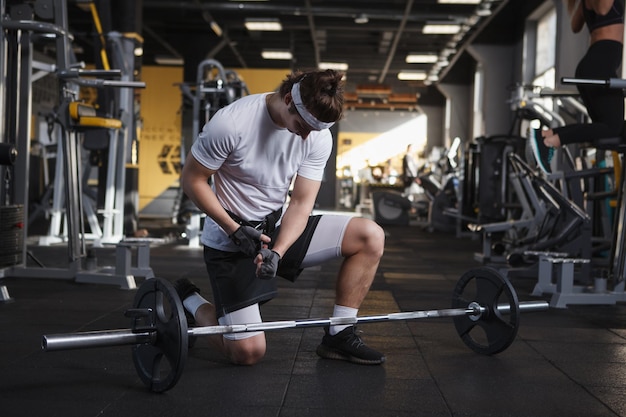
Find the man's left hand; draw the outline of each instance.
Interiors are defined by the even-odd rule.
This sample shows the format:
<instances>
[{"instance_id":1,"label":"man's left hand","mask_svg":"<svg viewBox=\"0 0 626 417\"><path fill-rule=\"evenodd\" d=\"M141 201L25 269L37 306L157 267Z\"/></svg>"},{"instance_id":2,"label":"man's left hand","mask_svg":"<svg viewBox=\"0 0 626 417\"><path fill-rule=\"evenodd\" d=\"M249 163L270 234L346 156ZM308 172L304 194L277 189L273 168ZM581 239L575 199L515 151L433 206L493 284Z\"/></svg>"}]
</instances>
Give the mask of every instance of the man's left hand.
<instances>
[{"instance_id":1,"label":"man's left hand","mask_svg":"<svg viewBox=\"0 0 626 417\"><path fill-rule=\"evenodd\" d=\"M281 258L278 253L267 248L262 248L259 252L254 262L257 264L257 276L261 279L271 279L275 277L277 272L279 262Z\"/></svg>"}]
</instances>

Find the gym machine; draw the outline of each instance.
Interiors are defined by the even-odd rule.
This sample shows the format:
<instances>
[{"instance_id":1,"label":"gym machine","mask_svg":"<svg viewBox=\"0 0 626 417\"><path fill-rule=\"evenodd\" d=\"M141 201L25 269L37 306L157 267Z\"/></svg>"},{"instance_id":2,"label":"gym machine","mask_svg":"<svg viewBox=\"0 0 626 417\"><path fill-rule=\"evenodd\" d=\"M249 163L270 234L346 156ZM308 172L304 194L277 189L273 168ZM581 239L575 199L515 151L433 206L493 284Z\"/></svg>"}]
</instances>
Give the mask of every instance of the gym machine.
<instances>
[{"instance_id":1,"label":"gym machine","mask_svg":"<svg viewBox=\"0 0 626 417\"><path fill-rule=\"evenodd\" d=\"M533 295L540 295L546 293L553 293L550 302L551 307L564 308L568 305L586 305L595 304L608 305L626 301L626 270L625 266L626 258L625 244L626 232L624 225L626 218L626 189L624 155L626 155L626 140L621 136L619 137L602 139L594 141L591 145L597 149L615 152L621 156L621 166L619 178L617 202L613 224L611 244L608 266L597 276L590 277L593 281L592 285L579 285L574 283L574 266L582 259L563 259L557 256L544 256L541 264L537 283ZM626 80L614 78L606 80L570 78L564 77L561 81L565 84L578 84L595 85L621 89L626 88Z\"/></svg>"},{"instance_id":2,"label":"gym machine","mask_svg":"<svg viewBox=\"0 0 626 417\"><path fill-rule=\"evenodd\" d=\"M180 87L183 97L192 102L192 113L193 117L191 134L192 142L196 140L202 128L219 109L231 103L245 95L249 94L246 84L240 79L234 71L224 69L221 63L213 59L207 59L200 62L197 67L196 83L192 85L183 83ZM187 238L189 247L197 248L201 246L199 240L204 216L184 194L180 186L178 199L179 205L175 210L177 221L181 224L185 224L185 237ZM181 164L183 164L188 150L183 142L181 146Z\"/></svg>"},{"instance_id":3,"label":"gym machine","mask_svg":"<svg viewBox=\"0 0 626 417\"><path fill-rule=\"evenodd\" d=\"M72 35L68 32L67 5L65 0L37 1L33 9L28 3L13 5L7 13L5 0L0 0L0 12L2 32L0 46L0 73L3 78L0 83L0 97L4 111L0 126L1 142L14 144L17 150L12 186L10 190L13 202L23 207L23 213L29 213L29 169L31 136L33 47L36 40L53 38L56 50L56 61L53 67L59 83L59 104L54 115L61 132L59 144L62 154L63 182L56 191L64 203L67 222L67 268L36 268L26 267L27 250L25 238L23 245L21 263L0 271L1 275L31 278L73 279L79 282L117 284L124 288L135 288L134 276L130 274L130 247L126 244L118 244L115 269L85 269L87 253L85 243L80 148L78 136L81 130L93 127L118 129L128 124L128 109L132 109L132 89L145 87L144 83L131 80L133 70L85 70L75 63L71 51ZM117 88L125 92L121 97L123 112L121 121L97 116L93 108L76 102L77 92L80 86L100 88ZM120 175L106 185L123 190L115 196L113 206L123 200L124 172L123 168ZM140 255L143 262L135 271L147 277L154 276L146 263L146 253ZM126 142L112 154L123 164L126 160ZM113 236L121 224L105 223L105 228ZM24 238L28 235L28 223L22 220ZM120 39L119 44L127 52L126 40ZM41 14L41 20L33 20L36 13ZM123 134L122 142L128 139Z\"/></svg>"},{"instance_id":4,"label":"gym machine","mask_svg":"<svg viewBox=\"0 0 626 417\"><path fill-rule=\"evenodd\" d=\"M597 191L598 180L613 173L612 169L592 167L577 168L572 152L568 147L560 148L555 156L556 163L551 174L536 173L534 157L529 151L528 144L530 139L521 138L527 146L517 146L513 149L504 148L505 152L487 162L492 171L508 182L513 193L505 193L506 188L499 184L503 203L492 208L480 206L478 221L470 225L472 230L483 233L483 252L477 255L477 259L485 264L493 265L498 264L502 268L517 268L516 273L535 273L538 257L531 252L549 251L568 254L572 257L588 259L581 267L581 276L589 276L591 267L590 260L608 242L606 227L594 228L595 214L603 212L593 208L602 206L601 202L590 201L592 196L602 196ZM512 91L511 104L516 116L511 129L512 133L526 122L528 131L545 126L553 127L565 124L565 118L541 100L549 99L555 102L573 118L585 119L586 112L583 105L576 100L571 92L557 92L543 87L538 93L533 91L537 87L518 86ZM583 228L578 238L567 237L568 226L560 233L558 228L582 222ZM490 176L482 176L484 164L480 164L480 180L478 192L482 190L484 181L490 184ZM489 215L493 215L495 222L483 222ZM507 161L492 168L493 161ZM557 202L545 192L547 188L556 198ZM518 154L516 158L509 158L510 153ZM561 214L560 206L567 207ZM558 220L560 214L564 219ZM515 137L511 136L511 144Z\"/></svg>"},{"instance_id":5,"label":"gym machine","mask_svg":"<svg viewBox=\"0 0 626 417\"><path fill-rule=\"evenodd\" d=\"M24 214L22 205L11 204L9 192L6 192L0 197L0 267L11 266L20 263L22 258L22 250L24 237L22 231ZM5 188L8 191L11 177L12 168L17 157L17 150L12 144L0 143L0 173L6 181ZM11 299L6 286L0 284L0 302L9 302Z\"/></svg>"}]
</instances>

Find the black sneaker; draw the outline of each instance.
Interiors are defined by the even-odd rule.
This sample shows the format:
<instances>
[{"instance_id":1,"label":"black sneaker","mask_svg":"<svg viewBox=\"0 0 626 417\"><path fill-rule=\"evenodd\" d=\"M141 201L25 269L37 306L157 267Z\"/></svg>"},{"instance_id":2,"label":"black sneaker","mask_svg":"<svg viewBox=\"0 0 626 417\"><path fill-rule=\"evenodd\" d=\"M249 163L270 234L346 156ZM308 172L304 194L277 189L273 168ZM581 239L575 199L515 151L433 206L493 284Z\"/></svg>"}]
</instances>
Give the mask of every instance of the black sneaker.
<instances>
[{"instance_id":1,"label":"black sneaker","mask_svg":"<svg viewBox=\"0 0 626 417\"><path fill-rule=\"evenodd\" d=\"M553 157L554 153L554 149L545 145L541 134L541 130L539 129L530 128L530 142L537 164L542 171L547 174L551 173L550 163Z\"/></svg>"},{"instance_id":2,"label":"black sneaker","mask_svg":"<svg viewBox=\"0 0 626 417\"><path fill-rule=\"evenodd\" d=\"M316 352L318 356L328 359L332 359L343 360L359 364L372 365L382 364L386 359L384 355L370 348L364 344L355 326L351 326L345 329L333 336L330 335L328 326L324 327L325 333L321 343L317 348Z\"/></svg>"}]
</instances>

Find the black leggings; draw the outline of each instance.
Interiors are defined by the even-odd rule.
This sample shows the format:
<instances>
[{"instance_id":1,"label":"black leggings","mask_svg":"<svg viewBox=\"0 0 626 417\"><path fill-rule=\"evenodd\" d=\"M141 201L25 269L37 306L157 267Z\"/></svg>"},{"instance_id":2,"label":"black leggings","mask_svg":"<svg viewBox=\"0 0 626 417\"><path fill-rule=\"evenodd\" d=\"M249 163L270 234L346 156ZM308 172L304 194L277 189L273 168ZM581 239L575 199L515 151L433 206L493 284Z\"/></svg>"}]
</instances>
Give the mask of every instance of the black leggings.
<instances>
[{"instance_id":1,"label":"black leggings","mask_svg":"<svg viewBox=\"0 0 626 417\"><path fill-rule=\"evenodd\" d=\"M561 144L588 142L601 138L621 136L624 122L624 96L621 89L612 89L602 86L579 85L578 89L592 122L584 124L574 124L553 129L559 136ZM596 42L590 46L587 52L578 65L575 74L576 78L589 79L606 79L618 77L617 70L621 66L623 45L619 41L603 40Z\"/></svg>"}]
</instances>

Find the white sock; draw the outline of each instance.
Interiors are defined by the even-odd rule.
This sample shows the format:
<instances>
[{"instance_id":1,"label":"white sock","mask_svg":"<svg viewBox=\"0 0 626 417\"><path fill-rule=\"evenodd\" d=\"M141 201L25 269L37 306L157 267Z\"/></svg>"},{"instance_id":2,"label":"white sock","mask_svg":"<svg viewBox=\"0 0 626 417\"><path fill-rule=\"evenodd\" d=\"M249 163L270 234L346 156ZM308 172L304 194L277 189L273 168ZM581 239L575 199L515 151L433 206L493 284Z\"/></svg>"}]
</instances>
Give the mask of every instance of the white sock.
<instances>
[{"instance_id":1,"label":"white sock","mask_svg":"<svg viewBox=\"0 0 626 417\"><path fill-rule=\"evenodd\" d=\"M197 293L194 293L189 296L183 300L183 305L185 309L195 317L195 314L199 307L205 304L208 304L209 302Z\"/></svg>"},{"instance_id":2,"label":"white sock","mask_svg":"<svg viewBox=\"0 0 626 417\"><path fill-rule=\"evenodd\" d=\"M353 308L339 305L334 305L333 317L356 317L358 313L358 309ZM329 329L330 335L335 335L351 325L332 325Z\"/></svg>"}]
</instances>

